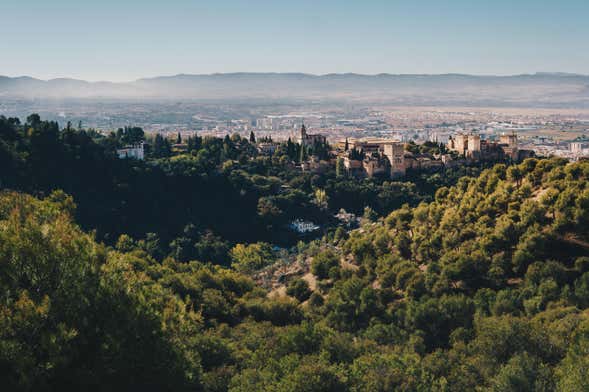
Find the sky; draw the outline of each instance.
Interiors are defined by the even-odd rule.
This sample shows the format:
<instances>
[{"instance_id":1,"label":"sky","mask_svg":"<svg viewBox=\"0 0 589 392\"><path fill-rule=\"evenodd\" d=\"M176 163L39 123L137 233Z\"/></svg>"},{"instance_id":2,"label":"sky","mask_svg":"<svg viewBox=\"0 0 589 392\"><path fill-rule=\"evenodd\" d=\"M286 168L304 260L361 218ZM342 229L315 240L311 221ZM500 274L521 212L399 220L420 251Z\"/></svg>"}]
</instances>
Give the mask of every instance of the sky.
<instances>
[{"instance_id":1,"label":"sky","mask_svg":"<svg viewBox=\"0 0 589 392\"><path fill-rule=\"evenodd\" d=\"M468 73L501 75L541 72L565 72L589 74L589 0L581 0L272 0L0 0L0 75L15 76L27 75L43 79L67 77L89 80L129 81L139 78L183 73L198 74L233 72L301 72L317 74L350 72L369 74L385 73L404 74Z\"/></svg>"}]
</instances>

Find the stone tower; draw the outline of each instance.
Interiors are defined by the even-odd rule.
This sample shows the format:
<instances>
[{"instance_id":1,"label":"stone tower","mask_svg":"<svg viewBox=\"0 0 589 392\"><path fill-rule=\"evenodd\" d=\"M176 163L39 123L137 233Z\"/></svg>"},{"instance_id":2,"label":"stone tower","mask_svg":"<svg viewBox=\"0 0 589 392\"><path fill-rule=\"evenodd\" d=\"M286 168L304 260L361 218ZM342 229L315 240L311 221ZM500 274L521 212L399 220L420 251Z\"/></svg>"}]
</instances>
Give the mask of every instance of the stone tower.
<instances>
[{"instance_id":1,"label":"stone tower","mask_svg":"<svg viewBox=\"0 0 589 392\"><path fill-rule=\"evenodd\" d=\"M397 177L404 176L406 172L404 156L404 147L403 143L397 142L390 143L384 144L383 153L389 160L391 167L391 177L395 178Z\"/></svg>"},{"instance_id":2,"label":"stone tower","mask_svg":"<svg viewBox=\"0 0 589 392\"><path fill-rule=\"evenodd\" d=\"M300 137L299 141L301 145L304 145L307 138L307 133L306 128L304 124L304 122L301 127L300 133Z\"/></svg>"}]
</instances>

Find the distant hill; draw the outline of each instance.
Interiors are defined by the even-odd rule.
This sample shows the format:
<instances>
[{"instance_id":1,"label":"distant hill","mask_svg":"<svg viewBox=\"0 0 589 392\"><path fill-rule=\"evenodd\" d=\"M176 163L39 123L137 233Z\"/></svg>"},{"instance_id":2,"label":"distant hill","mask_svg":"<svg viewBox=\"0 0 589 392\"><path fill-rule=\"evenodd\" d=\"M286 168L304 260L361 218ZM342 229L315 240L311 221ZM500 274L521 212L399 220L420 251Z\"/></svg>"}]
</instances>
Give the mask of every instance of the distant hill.
<instances>
[{"instance_id":1,"label":"distant hill","mask_svg":"<svg viewBox=\"0 0 589 392\"><path fill-rule=\"evenodd\" d=\"M420 75L405 75L383 74L373 75L351 74L335 74L317 75L298 73L228 73L226 74L161 76L124 83L102 82L90 82L72 79L41 80L29 77L0 77L0 97L21 98L91 98L212 99L218 100L251 98L262 99L303 99L307 100L328 99L414 105L437 105L458 104L462 105L553 106L589 107L589 76L563 73L542 73L507 76L480 76L460 74Z\"/></svg>"}]
</instances>

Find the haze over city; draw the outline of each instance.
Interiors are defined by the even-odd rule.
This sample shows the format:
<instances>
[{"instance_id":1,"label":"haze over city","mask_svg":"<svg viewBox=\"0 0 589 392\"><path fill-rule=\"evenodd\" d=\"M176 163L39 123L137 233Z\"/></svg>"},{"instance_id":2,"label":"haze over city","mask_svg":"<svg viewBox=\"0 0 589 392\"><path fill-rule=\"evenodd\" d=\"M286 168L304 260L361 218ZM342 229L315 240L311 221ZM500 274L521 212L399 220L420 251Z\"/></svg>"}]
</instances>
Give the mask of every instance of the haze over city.
<instances>
[{"instance_id":1,"label":"haze over city","mask_svg":"<svg viewBox=\"0 0 589 392\"><path fill-rule=\"evenodd\" d=\"M328 0L272 1L220 0L215 2L186 0L154 1L125 0L121 1L22 0L1 2L0 12L4 17L0 30L0 47L4 53L0 75L33 77L47 79L64 77L93 81L130 81L146 77L181 74L200 74L238 72L298 72L315 74L346 73L436 74L451 73L506 75L541 72L563 72L589 74L589 26L586 22L589 4L584 0L452 1L425 0L415 1L383 0L354 1Z\"/></svg>"},{"instance_id":2,"label":"haze over city","mask_svg":"<svg viewBox=\"0 0 589 392\"><path fill-rule=\"evenodd\" d=\"M420 140L427 140L431 132L449 133L469 127L482 131L495 128L494 122L515 121L522 127L545 130L552 138L546 148L553 150L582 135L589 105L589 27L585 20L589 7L587 1L430 1L263 1L221 0L213 2L180 0L160 1L53 1L25 0L1 3L0 12L9 16L0 26L0 35L11 38L0 41L0 48L5 54L0 69L0 109L5 115L23 117L32 111L59 122L81 123L105 133L124 126L139 125L149 133L196 132L217 135L255 131L274 134L275 138L289 138L306 116L308 123L333 141L344 136L363 137L387 134L409 141L409 137L394 132L410 132ZM555 134L555 130L570 129L572 134Z\"/></svg>"}]
</instances>

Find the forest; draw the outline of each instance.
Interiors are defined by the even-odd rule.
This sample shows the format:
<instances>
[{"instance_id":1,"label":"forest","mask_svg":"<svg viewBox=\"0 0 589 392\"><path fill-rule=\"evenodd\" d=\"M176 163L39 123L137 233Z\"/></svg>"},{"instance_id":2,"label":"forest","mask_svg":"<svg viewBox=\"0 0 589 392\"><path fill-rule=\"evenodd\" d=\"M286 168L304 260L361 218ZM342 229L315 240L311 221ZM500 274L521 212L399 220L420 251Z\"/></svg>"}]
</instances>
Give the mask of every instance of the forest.
<instances>
[{"instance_id":1,"label":"forest","mask_svg":"<svg viewBox=\"0 0 589 392\"><path fill-rule=\"evenodd\" d=\"M300 238L286 227L294 219L311 220L322 227L320 235L336 228L337 223L333 217L341 208L361 216L367 206L381 217L405 203L412 205L431 199L439 186L453 184L463 175L481 172L479 167L459 168L445 173L419 174L400 182L381 179L359 180L338 176L333 168L325 173L302 172L293 166L302 155L300 145L287 141L271 156L260 155L251 140L235 135L219 138L194 136L186 140L187 152L173 153L171 141L158 134L148 139L141 128L127 127L106 135L69 124L62 130L56 122L43 120L35 113L22 122L18 119L0 116L0 187L45 197L56 191L62 191L73 197L78 207L75 212L75 221L88 231L95 231L97 239L113 245L123 233L158 246L153 256L182 255L182 262L192 257L207 262L222 263L230 247L240 242L267 242L286 247L294 246ZM146 140L147 160L117 159L116 148ZM316 190L324 190L328 201L327 206L316 203ZM318 146L311 153L326 154L327 146Z\"/></svg>"},{"instance_id":2,"label":"forest","mask_svg":"<svg viewBox=\"0 0 589 392\"><path fill-rule=\"evenodd\" d=\"M517 165L498 164L490 168L464 168L462 172L427 174L399 182L352 180L329 173L322 175L300 173L288 166L289 155L257 156L249 140L232 136L224 139L194 138L189 153L162 157L151 156L147 161L117 160L113 148L144 137L138 129L128 128L108 136L95 135L92 131L59 126L30 115L26 122L0 117L0 351L0 376L7 391L71 390L308 391L589 391L589 161L571 162L557 158L529 159ZM270 287L258 282L259 273L282 261L272 227L297 215L327 221L341 207L361 214L369 206L357 230L330 227L315 239L300 243L289 249L289 262L298 265L300 273L284 275ZM329 199L327 210L313 200L316 189L324 190Z\"/></svg>"}]
</instances>

